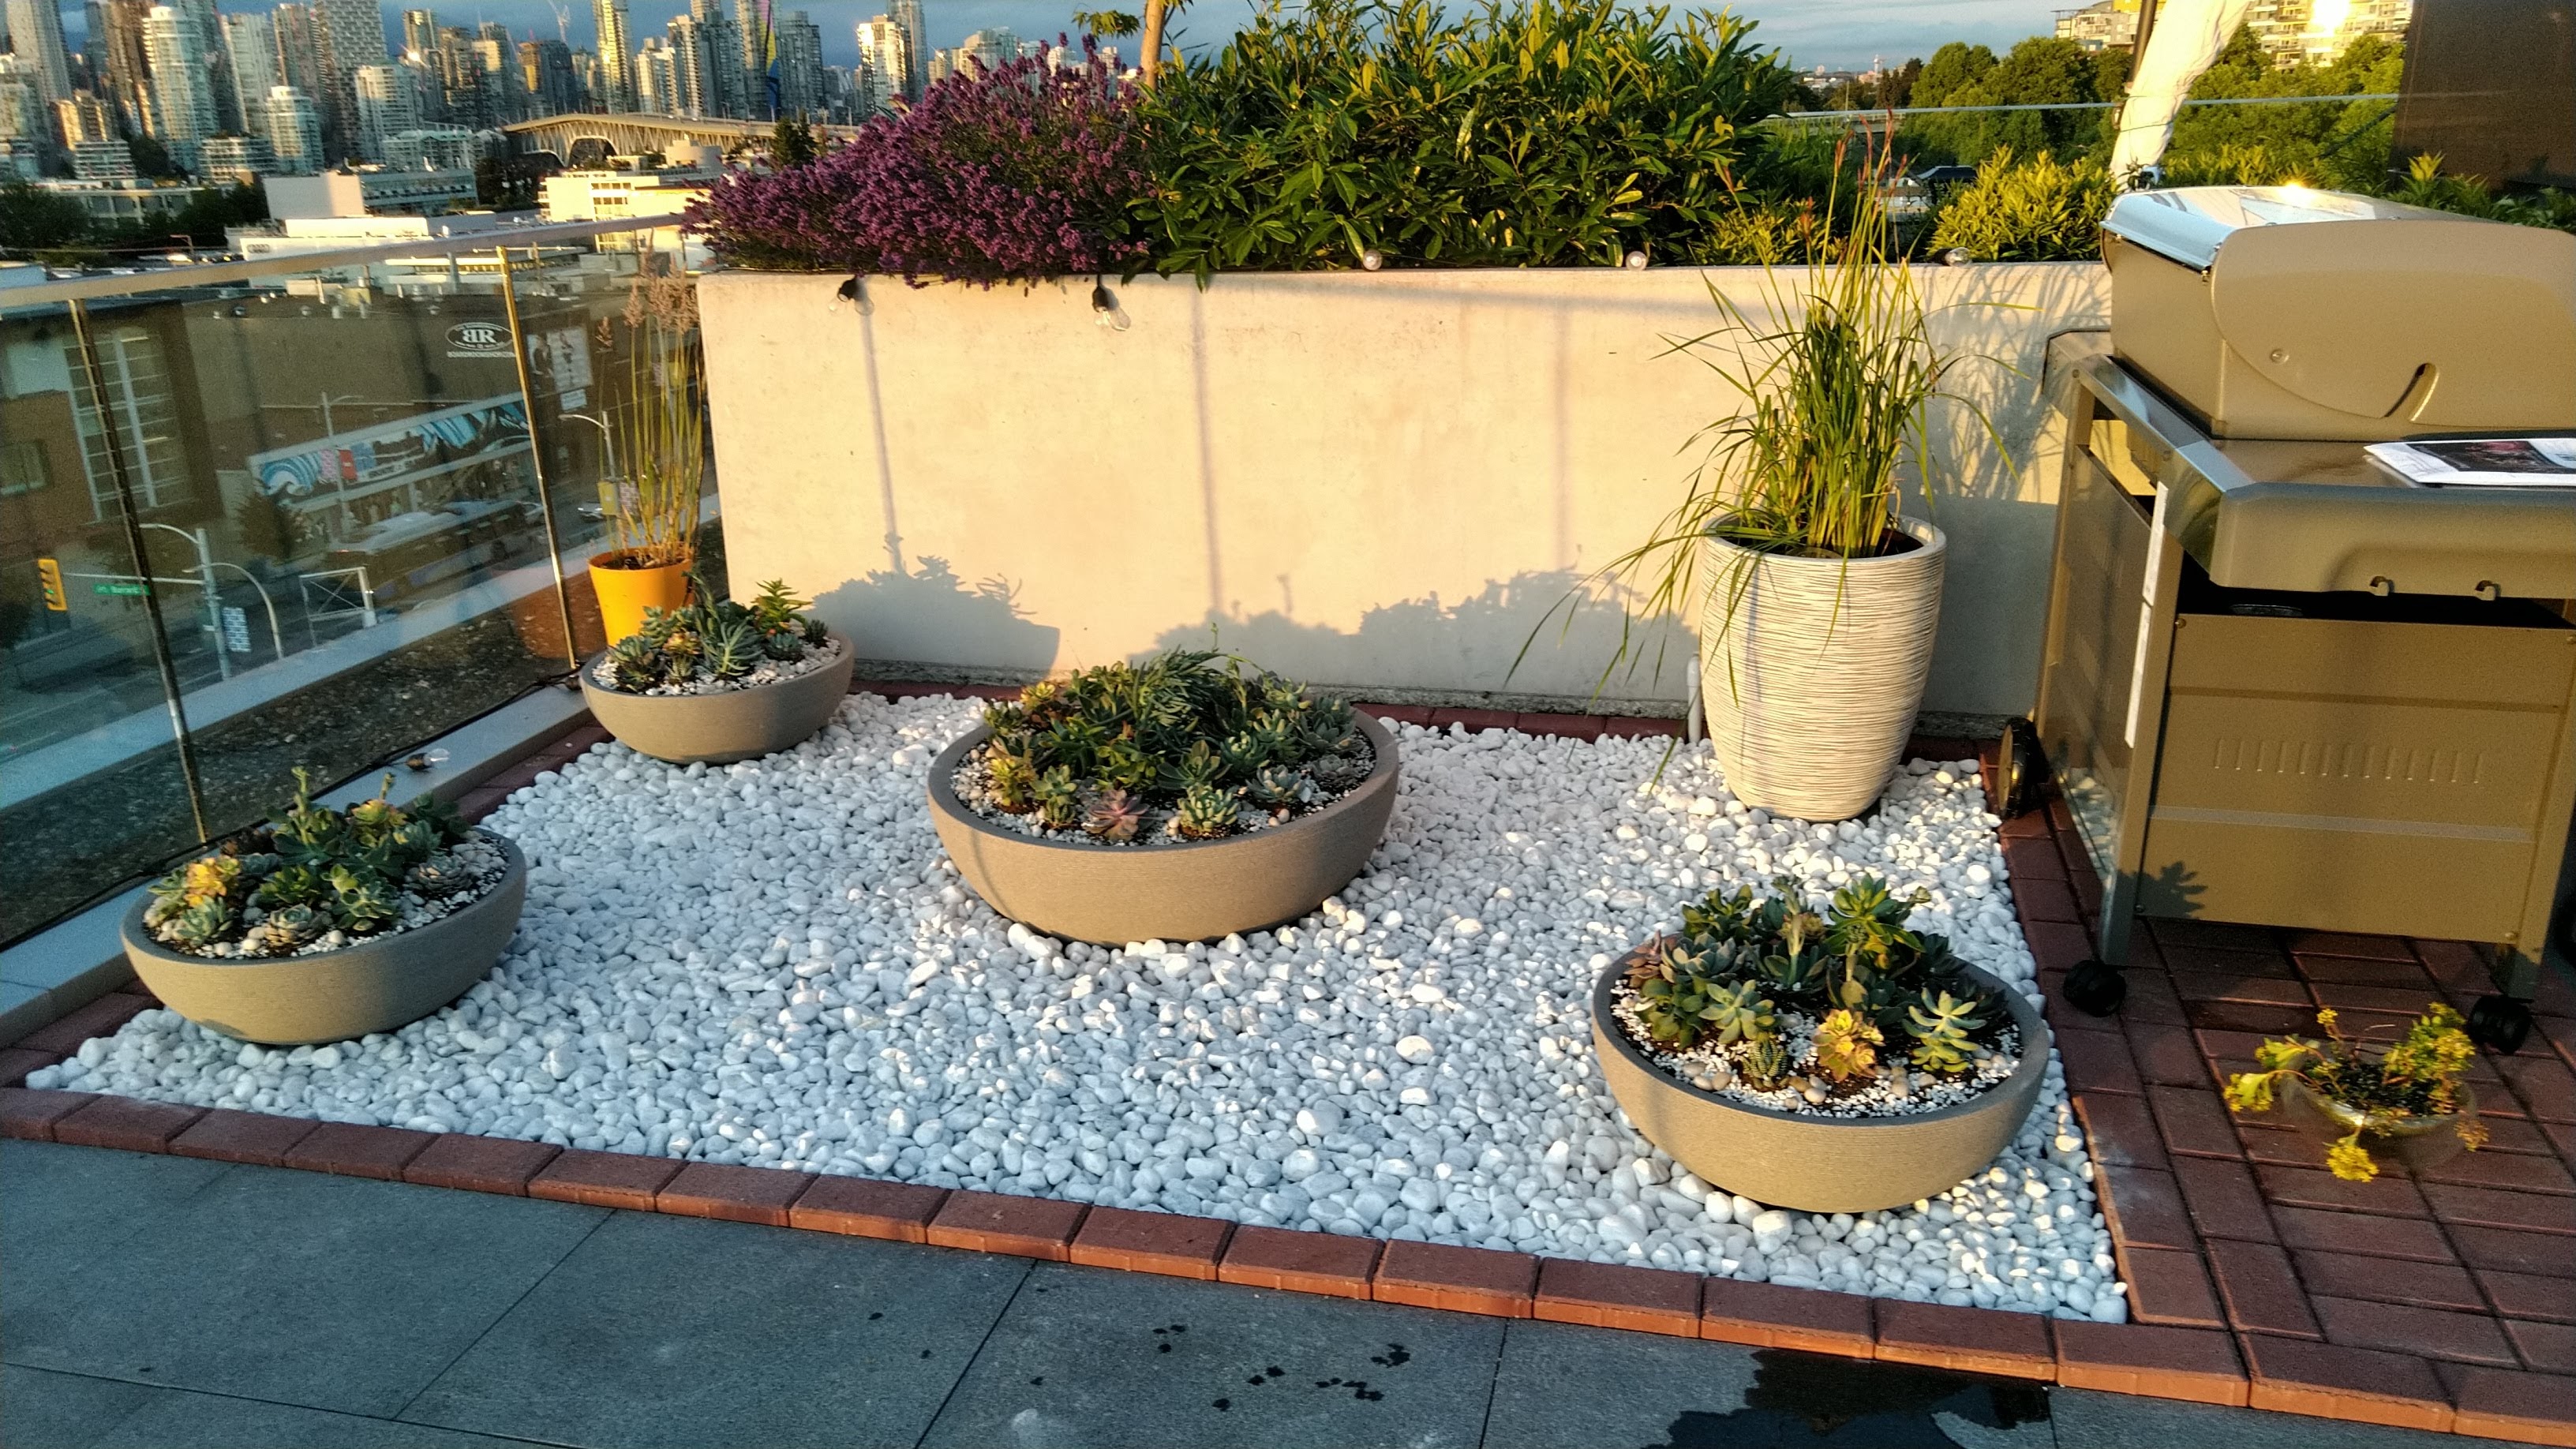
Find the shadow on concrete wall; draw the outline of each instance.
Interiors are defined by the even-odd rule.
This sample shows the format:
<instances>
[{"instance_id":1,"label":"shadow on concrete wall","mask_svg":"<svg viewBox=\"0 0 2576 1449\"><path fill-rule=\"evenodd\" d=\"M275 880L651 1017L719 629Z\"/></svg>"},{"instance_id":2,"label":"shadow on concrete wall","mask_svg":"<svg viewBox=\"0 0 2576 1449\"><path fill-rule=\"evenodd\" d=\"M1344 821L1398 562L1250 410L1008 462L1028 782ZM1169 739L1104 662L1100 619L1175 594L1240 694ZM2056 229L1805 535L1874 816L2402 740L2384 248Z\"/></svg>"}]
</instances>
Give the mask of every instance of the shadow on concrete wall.
<instances>
[{"instance_id":1,"label":"shadow on concrete wall","mask_svg":"<svg viewBox=\"0 0 2576 1449\"><path fill-rule=\"evenodd\" d=\"M1219 616L1166 630L1156 638L1156 648L1221 646L1275 672L1393 702L1493 699L1531 708L1584 708L1605 700L1624 712L1679 712L1688 688L1685 669L1695 646L1670 618L1634 618L1617 595L1590 594L1570 619L1561 605L1587 576L1555 569L1488 583L1474 595L1449 602L1435 594L1370 608L1354 630L1301 620L1281 610ZM1388 658L1416 662L1410 688L1391 688L1383 682ZM1635 664L1610 668L1623 627L1629 630Z\"/></svg>"},{"instance_id":2,"label":"shadow on concrete wall","mask_svg":"<svg viewBox=\"0 0 2576 1449\"><path fill-rule=\"evenodd\" d=\"M1017 682L1042 676L1055 665L1061 631L1030 619L1005 580L985 579L969 586L942 557L924 556L905 570L879 569L824 593L816 602L827 616L849 631L856 644L866 677L963 679ZM974 669L928 665L920 660L979 660Z\"/></svg>"}]
</instances>

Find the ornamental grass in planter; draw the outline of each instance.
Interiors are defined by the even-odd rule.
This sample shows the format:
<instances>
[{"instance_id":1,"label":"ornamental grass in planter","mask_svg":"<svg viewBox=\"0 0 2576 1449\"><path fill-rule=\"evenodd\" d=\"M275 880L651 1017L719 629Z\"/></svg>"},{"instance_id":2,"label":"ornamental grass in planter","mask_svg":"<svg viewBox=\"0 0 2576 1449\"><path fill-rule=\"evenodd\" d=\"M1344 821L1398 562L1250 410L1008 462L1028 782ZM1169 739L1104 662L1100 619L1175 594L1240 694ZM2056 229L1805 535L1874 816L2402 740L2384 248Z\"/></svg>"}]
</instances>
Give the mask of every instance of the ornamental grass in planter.
<instances>
[{"instance_id":1,"label":"ornamental grass in planter","mask_svg":"<svg viewBox=\"0 0 2576 1449\"><path fill-rule=\"evenodd\" d=\"M2320 1009L2316 1017L2326 1039L2269 1038L2255 1052L2259 1071L2232 1075L2225 1090L2231 1109L2241 1113L2272 1113L2285 1097L2297 1126L2325 1139L2325 1164L2340 1179L2369 1182L2381 1171L2374 1149L2412 1170L2434 1166L2483 1145L2489 1134L2479 1121L2474 1093L2462 1080L2476 1052L2456 1010L2434 1002L2393 1041L2374 1045L2344 1036L2334 1009Z\"/></svg>"},{"instance_id":2,"label":"ornamental grass in planter","mask_svg":"<svg viewBox=\"0 0 2576 1449\"><path fill-rule=\"evenodd\" d=\"M705 390L696 329L694 292L673 261L647 253L643 257L624 312L629 339L625 404L600 424L608 453L598 486L609 546L587 561L606 637L616 641L639 630L649 610L674 610L687 599L707 465Z\"/></svg>"},{"instance_id":3,"label":"ornamental grass in planter","mask_svg":"<svg viewBox=\"0 0 2576 1449\"><path fill-rule=\"evenodd\" d=\"M1593 1030L1614 1094L1645 1136L1704 1179L1761 1202L1813 1211L1869 1211L1939 1194L1986 1167L2018 1131L2041 1087L2048 1057L2047 1029L2021 996L1952 954L1944 937L1912 931L1904 923L1922 897L1895 898L1877 878L1864 878L1834 893L1822 914L1803 905L1800 883L1784 877L1774 897L1758 902L1747 887L1685 909L1682 933L1653 940L1604 971L1594 995Z\"/></svg>"},{"instance_id":4,"label":"ornamental grass in planter","mask_svg":"<svg viewBox=\"0 0 2576 1449\"><path fill-rule=\"evenodd\" d=\"M123 922L123 943L139 977L174 1011L215 1030L256 1042L282 1044L337 1041L397 1027L446 1005L488 972L514 931L525 891L526 862L510 841L467 824L449 804L425 794L400 807L390 801L391 774L379 795L342 811L313 802L305 772L298 769L296 801L275 821L243 833L152 884Z\"/></svg>"},{"instance_id":5,"label":"ornamental grass in planter","mask_svg":"<svg viewBox=\"0 0 2576 1449\"><path fill-rule=\"evenodd\" d=\"M1002 913L1051 933L1111 944L1152 939L1203 939L1261 927L1304 914L1356 875L1383 833L1397 785L1395 742L1382 726L1347 705L1213 651L1174 650L1137 665L1115 664L1028 687L1017 700L989 707L983 724L950 746L931 767L930 790L935 824L968 882Z\"/></svg>"},{"instance_id":6,"label":"ornamental grass in planter","mask_svg":"<svg viewBox=\"0 0 2576 1449\"><path fill-rule=\"evenodd\" d=\"M1698 616L1703 700L1712 744L1730 789L1748 804L1808 820L1841 820L1870 808L1898 767L1928 678L1947 548L1941 529L1900 512L1905 470L1926 476L1934 458L1928 417L1935 402L1953 402L1986 423L1976 404L1946 389L1945 377L1965 359L1933 344L1924 300L1884 210L1885 158L1851 169L1838 157L1822 223L1806 234L1807 263L1793 270L1764 265L1764 301L1750 309L1710 285L1721 325L1698 336L1668 339L1671 351L1696 357L1721 378L1742 409L1692 438L1709 450L1687 496L1645 543L1614 560L1591 582L1623 584L1641 600L1640 614ZM1638 662L1626 629L1610 667Z\"/></svg>"},{"instance_id":7,"label":"ornamental grass in planter","mask_svg":"<svg viewBox=\"0 0 2576 1449\"><path fill-rule=\"evenodd\" d=\"M599 723L632 749L674 763L724 763L757 757L794 746L824 726L847 694L856 658L853 647L804 611L808 604L775 580L765 583L750 605L711 597L701 581L695 588L699 600L672 610L649 610L642 627L587 663L580 676L585 698Z\"/></svg>"}]
</instances>

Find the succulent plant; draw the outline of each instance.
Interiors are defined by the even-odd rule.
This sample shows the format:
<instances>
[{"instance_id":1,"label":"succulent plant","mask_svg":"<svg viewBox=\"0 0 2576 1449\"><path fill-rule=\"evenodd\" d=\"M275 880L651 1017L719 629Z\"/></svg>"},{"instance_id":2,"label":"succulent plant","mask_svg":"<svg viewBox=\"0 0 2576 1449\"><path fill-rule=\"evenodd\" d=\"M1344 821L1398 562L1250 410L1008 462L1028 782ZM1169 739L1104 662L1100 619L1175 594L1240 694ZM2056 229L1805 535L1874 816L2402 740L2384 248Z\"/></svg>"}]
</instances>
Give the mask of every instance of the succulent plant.
<instances>
[{"instance_id":1,"label":"succulent plant","mask_svg":"<svg viewBox=\"0 0 2576 1449\"><path fill-rule=\"evenodd\" d=\"M263 908L273 911L292 906L319 905L326 900L329 888L323 872L310 864L283 865L264 879L253 899Z\"/></svg>"},{"instance_id":2,"label":"succulent plant","mask_svg":"<svg viewBox=\"0 0 2576 1449\"><path fill-rule=\"evenodd\" d=\"M1308 808L1366 779L1376 767L1350 707L1340 700L1313 698L1302 685L1245 668L1243 661L1209 651L1175 650L1142 663L1109 665L1026 688L1018 700L989 706L984 714L992 739L980 761L990 799L1007 809L1020 791L1010 759L1022 759L1034 774L1066 768L1086 797L1125 790L1141 809L1173 811L1176 834L1211 839L1238 830L1246 801L1276 812Z\"/></svg>"},{"instance_id":3,"label":"succulent plant","mask_svg":"<svg viewBox=\"0 0 2576 1449\"><path fill-rule=\"evenodd\" d=\"M184 945L202 947L214 944L230 935L238 922L238 913L229 900L220 895L200 899L186 906L169 925L170 938Z\"/></svg>"},{"instance_id":4,"label":"succulent plant","mask_svg":"<svg viewBox=\"0 0 2576 1449\"><path fill-rule=\"evenodd\" d=\"M1071 829L1083 819L1082 792L1072 772L1067 766L1056 765L1038 776L1032 794L1039 820L1048 829Z\"/></svg>"},{"instance_id":5,"label":"succulent plant","mask_svg":"<svg viewBox=\"0 0 2576 1449\"><path fill-rule=\"evenodd\" d=\"M1935 993L1927 989L1907 1011L1907 1029L1916 1041L1910 1055L1911 1063L1920 1070L1950 1074L1965 1072L1973 1063L1971 1033L1984 1025L1984 1020L1973 1014L1978 1004L1972 1000L1960 1000L1944 989Z\"/></svg>"},{"instance_id":6,"label":"succulent plant","mask_svg":"<svg viewBox=\"0 0 2576 1449\"><path fill-rule=\"evenodd\" d=\"M2336 1177L2357 1181L2373 1180L2379 1169L2363 1139L2415 1118L2457 1116L2453 1129L2471 1151L2484 1145L2490 1134L2474 1115L2463 1112L2460 1083L2476 1056L2457 1010L2435 1001L2392 1043L2376 1048L2352 1041L2340 1031L2338 1014L2328 1007L2316 1013L2325 1041L2294 1037L2266 1040L2256 1049L2257 1072L2236 1074L2227 1082L2226 1096L2232 1111L2255 1113L2272 1111L2277 1084L2294 1078L2335 1108L2349 1131L2327 1148L2326 1163Z\"/></svg>"},{"instance_id":7,"label":"succulent plant","mask_svg":"<svg viewBox=\"0 0 2576 1449\"><path fill-rule=\"evenodd\" d=\"M380 876L343 866L334 868L330 877L331 896L330 909L335 919L353 934L369 934L389 924L398 916L398 908Z\"/></svg>"},{"instance_id":8,"label":"succulent plant","mask_svg":"<svg viewBox=\"0 0 2576 1449\"><path fill-rule=\"evenodd\" d=\"M1095 798L1083 824L1084 831L1094 838L1109 843L1125 843L1136 838L1143 820L1142 803L1128 790L1114 787Z\"/></svg>"},{"instance_id":9,"label":"succulent plant","mask_svg":"<svg viewBox=\"0 0 2576 1449\"><path fill-rule=\"evenodd\" d=\"M986 785L991 798L996 807L1012 814L1024 814L1035 807L1036 772L1026 754L1003 751L997 746L989 748L986 761Z\"/></svg>"},{"instance_id":10,"label":"succulent plant","mask_svg":"<svg viewBox=\"0 0 2576 1449\"><path fill-rule=\"evenodd\" d=\"M472 880L451 854L442 851L430 855L410 867L403 875L403 884L406 889L427 899L442 899L469 886Z\"/></svg>"},{"instance_id":11,"label":"succulent plant","mask_svg":"<svg viewBox=\"0 0 2576 1449\"><path fill-rule=\"evenodd\" d=\"M1257 804L1272 808L1282 808L1304 803L1318 793L1312 782L1303 772L1292 767L1273 765L1262 768L1246 788L1247 795Z\"/></svg>"},{"instance_id":12,"label":"succulent plant","mask_svg":"<svg viewBox=\"0 0 2576 1449\"><path fill-rule=\"evenodd\" d=\"M291 905L268 913L254 930L269 954L286 954L320 937L332 928L331 917L311 905Z\"/></svg>"},{"instance_id":13,"label":"succulent plant","mask_svg":"<svg viewBox=\"0 0 2576 1449\"><path fill-rule=\"evenodd\" d=\"M162 941L200 950L235 941L250 955L286 952L336 930L362 936L398 922L403 888L427 897L453 895L475 883L451 850L474 832L451 805L426 794L398 807L390 800L391 774L377 796L340 811L313 801L310 775L299 769L294 800L275 819L184 865L152 884L144 924Z\"/></svg>"},{"instance_id":14,"label":"succulent plant","mask_svg":"<svg viewBox=\"0 0 2576 1449\"><path fill-rule=\"evenodd\" d=\"M1237 823L1238 809L1232 795L1212 785L1200 785L1190 789L1180 800L1175 818L1175 828L1180 835L1190 839L1214 839L1231 833Z\"/></svg>"},{"instance_id":15,"label":"succulent plant","mask_svg":"<svg viewBox=\"0 0 2576 1449\"><path fill-rule=\"evenodd\" d=\"M1749 1042L1738 1055L1737 1071L1747 1085L1758 1091L1777 1090L1788 1076L1788 1057L1786 1047L1774 1037Z\"/></svg>"},{"instance_id":16,"label":"succulent plant","mask_svg":"<svg viewBox=\"0 0 2576 1449\"><path fill-rule=\"evenodd\" d=\"M1771 953L1760 958L1759 970L1765 980L1785 996L1794 998L1808 996L1822 989L1826 975L1823 961L1818 956L1793 947L1787 951Z\"/></svg>"},{"instance_id":17,"label":"succulent plant","mask_svg":"<svg viewBox=\"0 0 2576 1449\"><path fill-rule=\"evenodd\" d=\"M1848 1082L1875 1076L1878 1064L1876 1047L1885 1041L1882 1032L1867 1018L1848 1008L1829 1012L1820 1023L1815 1038L1814 1051L1818 1067L1836 1081Z\"/></svg>"},{"instance_id":18,"label":"succulent plant","mask_svg":"<svg viewBox=\"0 0 2576 1449\"><path fill-rule=\"evenodd\" d=\"M745 678L768 662L793 663L830 642L828 628L803 612L810 604L788 591L780 580L765 581L749 604L714 598L703 580L691 579L693 601L671 610L649 609L641 629L614 644L594 676L599 684L623 692L643 692L659 686Z\"/></svg>"},{"instance_id":19,"label":"succulent plant","mask_svg":"<svg viewBox=\"0 0 2576 1449\"><path fill-rule=\"evenodd\" d=\"M1720 1045L1770 1041L1776 1032L1772 1001L1758 998L1756 982L1744 981L1732 985L1712 984L1708 991L1708 1005L1702 1014Z\"/></svg>"},{"instance_id":20,"label":"succulent plant","mask_svg":"<svg viewBox=\"0 0 2576 1449\"><path fill-rule=\"evenodd\" d=\"M763 634L749 618L716 621L705 632L705 672L715 679L732 680L747 676L768 657L763 644Z\"/></svg>"}]
</instances>

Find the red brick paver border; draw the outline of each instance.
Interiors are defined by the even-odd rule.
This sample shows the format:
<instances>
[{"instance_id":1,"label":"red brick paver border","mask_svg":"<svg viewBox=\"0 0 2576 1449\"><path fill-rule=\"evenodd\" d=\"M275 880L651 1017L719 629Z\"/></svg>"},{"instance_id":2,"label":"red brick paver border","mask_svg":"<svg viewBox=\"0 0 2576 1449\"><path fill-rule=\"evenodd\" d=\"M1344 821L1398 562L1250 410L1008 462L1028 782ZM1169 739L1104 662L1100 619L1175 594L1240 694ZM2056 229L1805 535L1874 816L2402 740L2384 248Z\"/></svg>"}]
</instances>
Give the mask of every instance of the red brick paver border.
<instances>
[{"instance_id":1,"label":"red brick paver border","mask_svg":"<svg viewBox=\"0 0 2576 1449\"><path fill-rule=\"evenodd\" d=\"M1070 1261L1082 1265L1137 1271L1215 1282L1223 1252L1235 1225L1220 1219L1096 1206L1087 1213L1069 1248Z\"/></svg>"},{"instance_id":2,"label":"red brick paver border","mask_svg":"<svg viewBox=\"0 0 2576 1449\"><path fill-rule=\"evenodd\" d=\"M1541 1259L1531 1314L1541 1320L1634 1330L1683 1337L1699 1337L1703 1281L1699 1275L1645 1267L1612 1265L1553 1258Z\"/></svg>"},{"instance_id":3,"label":"red brick paver border","mask_svg":"<svg viewBox=\"0 0 2576 1449\"><path fill-rule=\"evenodd\" d=\"M927 1240L934 1245L1058 1261L1070 1260L1070 1246L1086 1210L1084 1203L966 1190L952 1191L928 1225Z\"/></svg>"},{"instance_id":4,"label":"red brick paver border","mask_svg":"<svg viewBox=\"0 0 2576 1449\"><path fill-rule=\"evenodd\" d=\"M848 1177L826 1176L818 1178L790 1208L789 1222L792 1227L895 1241L927 1243L929 1225L947 1196L947 1190L931 1186Z\"/></svg>"},{"instance_id":5,"label":"red brick paver border","mask_svg":"<svg viewBox=\"0 0 2576 1449\"><path fill-rule=\"evenodd\" d=\"M1379 1301L1513 1318L1531 1318L1538 1263L1531 1255L1468 1247L1396 1240L1387 1243L1372 1285L1372 1295Z\"/></svg>"},{"instance_id":6,"label":"red brick paver border","mask_svg":"<svg viewBox=\"0 0 2576 1449\"><path fill-rule=\"evenodd\" d=\"M319 1124L309 1120L214 1108L171 1140L167 1150L175 1155L275 1167L286 1166L286 1154L312 1133Z\"/></svg>"},{"instance_id":7,"label":"red brick paver border","mask_svg":"<svg viewBox=\"0 0 2576 1449\"><path fill-rule=\"evenodd\" d=\"M567 1148L527 1181L528 1197L637 1211L655 1211L658 1190L680 1172L682 1163L671 1159Z\"/></svg>"},{"instance_id":8,"label":"red brick paver border","mask_svg":"<svg viewBox=\"0 0 2576 1449\"><path fill-rule=\"evenodd\" d=\"M1749 1345L1857 1357L1873 1357L1876 1346L1873 1300L1868 1297L1711 1276L1704 1286L1700 1337Z\"/></svg>"},{"instance_id":9,"label":"red brick paver border","mask_svg":"<svg viewBox=\"0 0 2576 1449\"><path fill-rule=\"evenodd\" d=\"M324 1122L286 1151L281 1162L283 1166L384 1180L400 1180L405 1166L437 1139L435 1134L413 1130L353 1124Z\"/></svg>"},{"instance_id":10,"label":"red brick paver border","mask_svg":"<svg viewBox=\"0 0 2576 1449\"><path fill-rule=\"evenodd\" d=\"M781 1227L790 1226L791 1207L819 1178L812 1174L745 1165L689 1163L656 1193L655 1206L659 1212Z\"/></svg>"},{"instance_id":11,"label":"red brick paver border","mask_svg":"<svg viewBox=\"0 0 2576 1449\"><path fill-rule=\"evenodd\" d=\"M53 1123L53 1140L63 1143L150 1153L168 1152L171 1141L203 1116L207 1109L112 1096L100 1096L84 1107Z\"/></svg>"},{"instance_id":12,"label":"red brick paver border","mask_svg":"<svg viewBox=\"0 0 2576 1449\"><path fill-rule=\"evenodd\" d=\"M2059 1319L2054 1322L2058 1382L2069 1386L2232 1406L2247 1404L2249 1381L2229 1334L2213 1331L2143 1325L2115 1325Z\"/></svg>"},{"instance_id":13,"label":"red brick paver border","mask_svg":"<svg viewBox=\"0 0 2576 1449\"><path fill-rule=\"evenodd\" d=\"M548 1143L448 1134L439 1137L404 1167L404 1180L419 1184L505 1195L528 1196L530 1181L563 1151Z\"/></svg>"},{"instance_id":14,"label":"red brick paver border","mask_svg":"<svg viewBox=\"0 0 2576 1449\"><path fill-rule=\"evenodd\" d=\"M1245 1225L1236 1230L1219 1265L1218 1280L1224 1282L1363 1300L1371 1297L1371 1281L1383 1244L1375 1239Z\"/></svg>"}]
</instances>

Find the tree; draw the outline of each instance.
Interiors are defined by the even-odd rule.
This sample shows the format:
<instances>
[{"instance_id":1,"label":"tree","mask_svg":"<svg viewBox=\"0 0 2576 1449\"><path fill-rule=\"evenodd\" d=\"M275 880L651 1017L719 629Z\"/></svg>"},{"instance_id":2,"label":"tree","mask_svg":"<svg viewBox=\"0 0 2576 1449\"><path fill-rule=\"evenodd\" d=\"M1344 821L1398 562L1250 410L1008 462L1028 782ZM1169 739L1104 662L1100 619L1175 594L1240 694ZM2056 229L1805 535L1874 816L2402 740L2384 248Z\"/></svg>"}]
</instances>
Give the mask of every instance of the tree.
<instances>
[{"instance_id":1,"label":"tree","mask_svg":"<svg viewBox=\"0 0 2576 1449\"><path fill-rule=\"evenodd\" d=\"M1918 57L1909 59L1902 67L1883 76L1880 86L1880 103L1887 108L1902 109L1914 104L1913 93L1925 70L1924 61Z\"/></svg>"},{"instance_id":2,"label":"tree","mask_svg":"<svg viewBox=\"0 0 2576 1449\"><path fill-rule=\"evenodd\" d=\"M786 169L806 164L818 158L823 152L812 126L800 115L781 115L774 124L770 144L770 162L775 169Z\"/></svg>"},{"instance_id":3,"label":"tree","mask_svg":"<svg viewBox=\"0 0 2576 1449\"><path fill-rule=\"evenodd\" d=\"M1936 107L1948 104L1955 93L1981 80L1997 67L1997 59L1987 46L1952 42L1941 46L1927 63L1923 64L1911 88L1911 104L1916 107Z\"/></svg>"},{"instance_id":4,"label":"tree","mask_svg":"<svg viewBox=\"0 0 2576 1449\"><path fill-rule=\"evenodd\" d=\"M0 185L0 251L29 251L54 248L79 242L87 236L90 227L86 209L73 198L40 189L31 182L19 178Z\"/></svg>"},{"instance_id":5,"label":"tree","mask_svg":"<svg viewBox=\"0 0 2576 1449\"><path fill-rule=\"evenodd\" d=\"M129 146L137 175L144 178L157 179L174 178L183 174L173 161L165 145L157 138L139 135L129 139Z\"/></svg>"}]
</instances>

